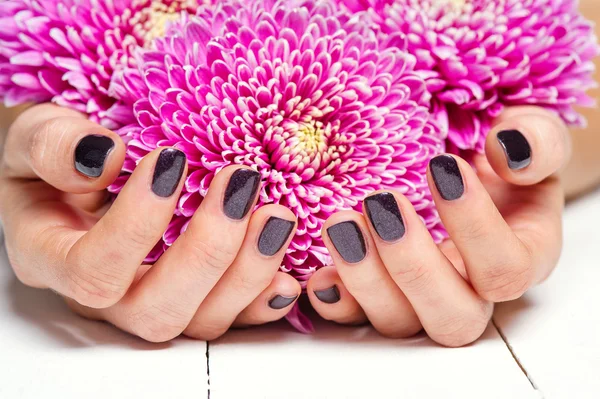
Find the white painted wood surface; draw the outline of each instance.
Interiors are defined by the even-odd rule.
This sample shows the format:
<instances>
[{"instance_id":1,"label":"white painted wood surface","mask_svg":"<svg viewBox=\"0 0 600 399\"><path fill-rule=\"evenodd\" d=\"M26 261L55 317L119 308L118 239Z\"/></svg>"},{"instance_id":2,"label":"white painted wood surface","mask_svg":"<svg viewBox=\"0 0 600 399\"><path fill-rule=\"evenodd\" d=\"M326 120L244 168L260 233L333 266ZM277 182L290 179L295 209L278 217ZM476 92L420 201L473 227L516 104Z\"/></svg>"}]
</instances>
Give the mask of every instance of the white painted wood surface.
<instances>
[{"instance_id":1,"label":"white painted wood surface","mask_svg":"<svg viewBox=\"0 0 600 399\"><path fill-rule=\"evenodd\" d=\"M27 288L18 282L9 268L2 243L0 253L0 399L39 399L43 398L86 399L144 399L207 398L207 374L206 343L182 339L170 344L151 345L102 323L86 321L72 314L57 295L50 292Z\"/></svg>"},{"instance_id":2,"label":"white painted wood surface","mask_svg":"<svg viewBox=\"0 0 600 399\"><path fill-rule=\"evenodd\" d=\"M492 325L475 345L458 349L442 349L423 335L407 340L390 340L382 338L371 327L349 328L323 324L317 327L317 332L311 336L294 333L285 325L273 326L247 331L236 331L215 342L210 344L211 399L247 398L323 399L362 398L446 398L500 399L519 398L538 398L537 394L512 357L505 344Z\"/></svg>"},{"instance_id":3,"label":"white painted wood surface","mask_svg":"<svg viewBox=\"0 0 600 399\"><path fill-rule=\"evenodd\" d=\"M497 325L508 340L531 379L547 399L600 399L600 191L570 205L565 214L565 246L562 260L553 275L542 285L533 289L523 298L515 302L500 305L497 309L494 318Z\"/></svg>"},{"instance_id":4,"label":"white painted wood surface","mask_svg":"<svg viewBox=\"0 0 600 399\"><path fill-rule=\"evenodd\" d=\"M211 399L251 398L282 399L313 398L505 398L600 398L600 310L600 236L595 230L600 224L600 192L570 206L566 213L566 249L559 269L546 284L531 291L524 299L497 307L495 321L538 390L531 385L493 325L481 340L468 348L442 349L423 336L397 341L383 339L370 328L345 328L322 324L312 337L295 333L284 323L246 331L234 331L209 346ZM101 323L85 321L71 314L55 294L23 287L12 275L2 250L0 250L0 398L145 398L207 398L206 343L181 339L166 345L147 344Z\"/></svg>"}]
</instances>

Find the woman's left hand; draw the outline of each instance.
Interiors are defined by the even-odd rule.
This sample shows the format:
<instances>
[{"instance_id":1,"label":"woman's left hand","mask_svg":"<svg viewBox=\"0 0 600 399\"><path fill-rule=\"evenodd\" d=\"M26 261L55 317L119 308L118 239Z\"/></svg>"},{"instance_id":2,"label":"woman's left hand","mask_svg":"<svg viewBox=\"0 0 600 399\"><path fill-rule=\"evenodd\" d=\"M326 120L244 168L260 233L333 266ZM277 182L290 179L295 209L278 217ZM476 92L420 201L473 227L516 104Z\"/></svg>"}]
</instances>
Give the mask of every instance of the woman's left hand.
<instances>
[{"instance_id":1,"label":"woman's left hand","mask_svg":"<svg viewBox=\"0 0 600 399\"><path fill-rule=\"evenodd\" d=\"M343 324L358 324L368 321L383 335L397 338L411 336L424 329L433 340L445 346L462 346L473 342L483 334L492 315L494 303L518 299L533 285L546 279L558 263L562 245L562 214L565 198L557 173L569 160L571 152L570 133L557 117L537 107L517 107L508 110L501 116L487 139L485 155L477 155L473 168L459 157L443 155L432 160L428 172L428 180L436 205L450 238L437 246L409 201L396 192L378 192L364 199L363 214L350 211L334 214L323 227L323 236L336 266L320 269L309 281L307 290L312 305L323 318Z\"/></svg>"}]
</instances>

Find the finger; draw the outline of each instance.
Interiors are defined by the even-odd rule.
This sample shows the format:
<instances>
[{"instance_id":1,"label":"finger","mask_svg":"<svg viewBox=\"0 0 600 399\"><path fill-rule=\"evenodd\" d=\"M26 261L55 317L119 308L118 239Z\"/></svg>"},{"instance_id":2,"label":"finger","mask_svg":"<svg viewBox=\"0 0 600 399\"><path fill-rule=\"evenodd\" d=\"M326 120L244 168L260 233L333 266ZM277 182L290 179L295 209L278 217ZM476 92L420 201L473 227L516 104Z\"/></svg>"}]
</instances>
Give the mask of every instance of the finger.
<instances>
[{"instance_id":1,"label":"finger","mask_svg":"<svg viewBox=\"0 0 600 399\"><path fill-rule=\"evenodd\" d=\"M378 192L366 198L363 207L379 254L389 274L408 299L416 312L424 328L432 339L441 344L448 346L460 346L473 342L484 332L492 313L492 305L481 299L437 247L427 229L409 201L401 194L390 192Z\"/></svg>"},{"instance_id":2,"label":"finger","mask_svg":"<svg viewBox=\"0 0 600 399\"><path fill-rule=\"evenodd\" d=\"M307 293L312 306L322 318L341 324L352 325L358 325L367 322L367 317L358 303L346 288L338 274L335 267L324 267L315 272L308 281L307 288Z\"/></svg>"},{"instance_id":3,"label":"finger","mask_svg":"<svg viewBox=\"0 0 600 399\"><path fill-rule=\"evenodd\" d=\"M182 178L187 167L185 155L179 150L169 148L155 150L142 160L107 213L85 234L74 232L81 236L68 252L64 261L65 266L58 274L59 292L87 306L103 308L113 305L121 299L131 284L140 265L161 238L171 219L183 182Z\"/></svg>"},{"instance_id":4,"label":"finger","mask_svg":"<svg viewBox=\"0 0 600 399\"><path fill-rule=\"evenodd\" d=\"M407 299L388 273L380 258L366 223L362 215L356 212L347 211L335 214L327 220L323 228L324 240L337 268L339 274L347 289L361 306L374 328L384 335L395 338L412 336L421 330L421 325L415 312Z\"/></svg>"},{"instance_id":5,"label":"finger","mask_svg":"<svg viewBox=\"0 0 600 399\"><path fill-rule=\"evenodd\" d=\"M152 342L164 342L180 335L190 322L198 308L237 257L247 232L250 219L250 210L255 204L260 184L260 174L250 169L232 165L218 173L213 180L207 194L184 232L157 262L106 316L110 322L134 334Z\"/></svg>"},{"instance_id":6,"label":"finger","mask_svg":"<svg viewBox=\"0 0 600 399\"><path fill-rule=\"evenodd\" d=\"M32 107L19 116L11 128L6 142L5 161L9 176L28 179L33 178L40 178L61 191L73 193L88 193L103 190L117 178L123 164L125 155L125 145L117 134L85 119L78 113L52 105L46 104Z\"/></svg>"},{"instance_id":7,"label":"finger","mask_svg":"<svg viewBox=\"0 0 600 399\"><path fill-rule=\"evenodd\" d=\"M505 221L472 168L462 159L447 155L435 157L430 163L428 174L429 184L441 218L450 236L457 247L465 263L467 274L474 288L484 299L495 302L507 301L518 298L535 282L539 280L544 271L545 265L538 264L536 255L529 243L522 241ZM552 231L544 233L557 237L554 217L548 226ZM545 235L541 242L548 241L548 245L557 245L554 238L547 240ZM536 219L550 214L545 209L543 213L531 215ZM550 202L560 202L550 198ZM548 209L556 206L549 204ZM560 223L556 224L560 231Z\"/></svg>"},{"instance_id":8,"label":"finger","mask_svg":"<svg viewBox=\"0 0 600 399\"><path fill-rule=\"evenodd\" d=\"M288 209L279 205L267 205L259 209L252 215L246 236L236 259L217 284L200 306L189 325L184 332L187 336L199 339L212 340L224 334L231 326L240 313L252 303L271 283L281 264L286 251L295 231L296 225L295 215ZM268 305L274 310L291 309L291 305L297 300L298 296L279 296L270 298Z\"/></svg>"},{"instance_id":9,"label":"finger","mask_svg":"<svg viewBox=\"0 0 600 399\"><path fill-rule=\"evenodd\" d=\"M538 107L512 107L498 118L494 127L487 138L485 150L489 162L498 175L508 182L517 185L533 185L556 173L568 163L571 155L571 136L565 124L556 116L545 110Z\"/></svg>"},{"instance_id":10,"label":"finger","mask_svg":"<svg viewBox=\"0 0 600 399\"><path fill-rule=\"evenodd\" d=\"M3 189L4 198L0 211L6 229L7 246L11 252L11 263L17 275L25 284L42 288L49 288L84 305L92 307L107 307L117 302L129 287L133 278L141 263L163 234L171 218L182 185L174 171L183 173L185 169L185 156L176 149L156 150L143 159L108 212L99 221L96 216L74 208L62 200L62 193L37 180L9 180ZM169 198L164 198L164 188L175 190ZM172 168L167 168L170 159Z\"/></svg>"},{"instance_id":11,"label":"finger","mask_svg":"<svg viewBox=\"0 0 600 399\"><path fill-rule=\"evenodd\" d=\"M277 272L274 277L271 283L253 302L240 313L233 324L234 327L242 327L265 324L271 322L276 321L286 316L301 293L301 286L293 277L288 274L281 272Z\"/></svg>"}]
</instances>

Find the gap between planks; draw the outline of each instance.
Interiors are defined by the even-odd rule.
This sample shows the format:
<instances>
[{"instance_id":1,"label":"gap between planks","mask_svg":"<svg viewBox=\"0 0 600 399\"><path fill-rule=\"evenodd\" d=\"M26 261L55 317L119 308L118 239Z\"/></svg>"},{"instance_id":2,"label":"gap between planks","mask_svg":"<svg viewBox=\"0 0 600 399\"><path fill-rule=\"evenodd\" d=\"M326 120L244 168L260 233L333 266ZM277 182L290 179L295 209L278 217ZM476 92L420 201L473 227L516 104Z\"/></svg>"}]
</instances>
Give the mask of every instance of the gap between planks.
<instances>
[{"instance_id":1,"label":"gap between planks","mask_svg":"<svg viewBox=\"0 0 600 399\"><path fill-rule=\"evenodd\" d=\"M539 388L531 376L527 371L527 370L522 362L516 354L514 349L501 329L496 322L494 318L492 318L491 323L495 327L497 331L507 348L514 360L525 376L527 378L533 389L537 391L541 399L545 399L543 393Z\"/></svg>"},{"instance_id":2,"label":"gap between planks","mask_svg":"<svg viewBox=\"0 0 600 399\"><path fill-rule=\"evenodd\" d=\"M206 341L206 353L205 351L206 359L207 380L207 399L210 399L211 395L210 384L210 352L209 354L210 345L209 341Z\"/></svg>"}]
</instances>

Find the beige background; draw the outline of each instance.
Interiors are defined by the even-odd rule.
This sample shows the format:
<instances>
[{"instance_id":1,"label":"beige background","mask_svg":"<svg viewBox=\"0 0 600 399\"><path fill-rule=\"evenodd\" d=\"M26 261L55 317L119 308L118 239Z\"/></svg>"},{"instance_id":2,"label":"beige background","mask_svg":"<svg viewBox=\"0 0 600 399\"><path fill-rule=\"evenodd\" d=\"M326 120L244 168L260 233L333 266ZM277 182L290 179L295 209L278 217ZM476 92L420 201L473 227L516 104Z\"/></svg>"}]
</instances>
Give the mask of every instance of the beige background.
<instances>
[{"instance_id":1,"label":"beige background","mask_svg":"<svg viewBox=\"0 0 600 399\"><path fill-rule=\"evenodd\" d=\"M565 181L569 188L570 196L574 196L586 191L600 183L600 113L598 109L586 109L581 112L588 118L589 124L588 128L584 130L573 130L575 156L570 166L565 172ZM580 0L581 10L586 17L596 21L596 31L600 36L600 0ZM600 98L600 89L596 89L590 93L596 98ZM600 81L600 71L596 71L596 81ZM595 65L600 66L600 60L597 60Z\"/></svg>"}]
</instances>

